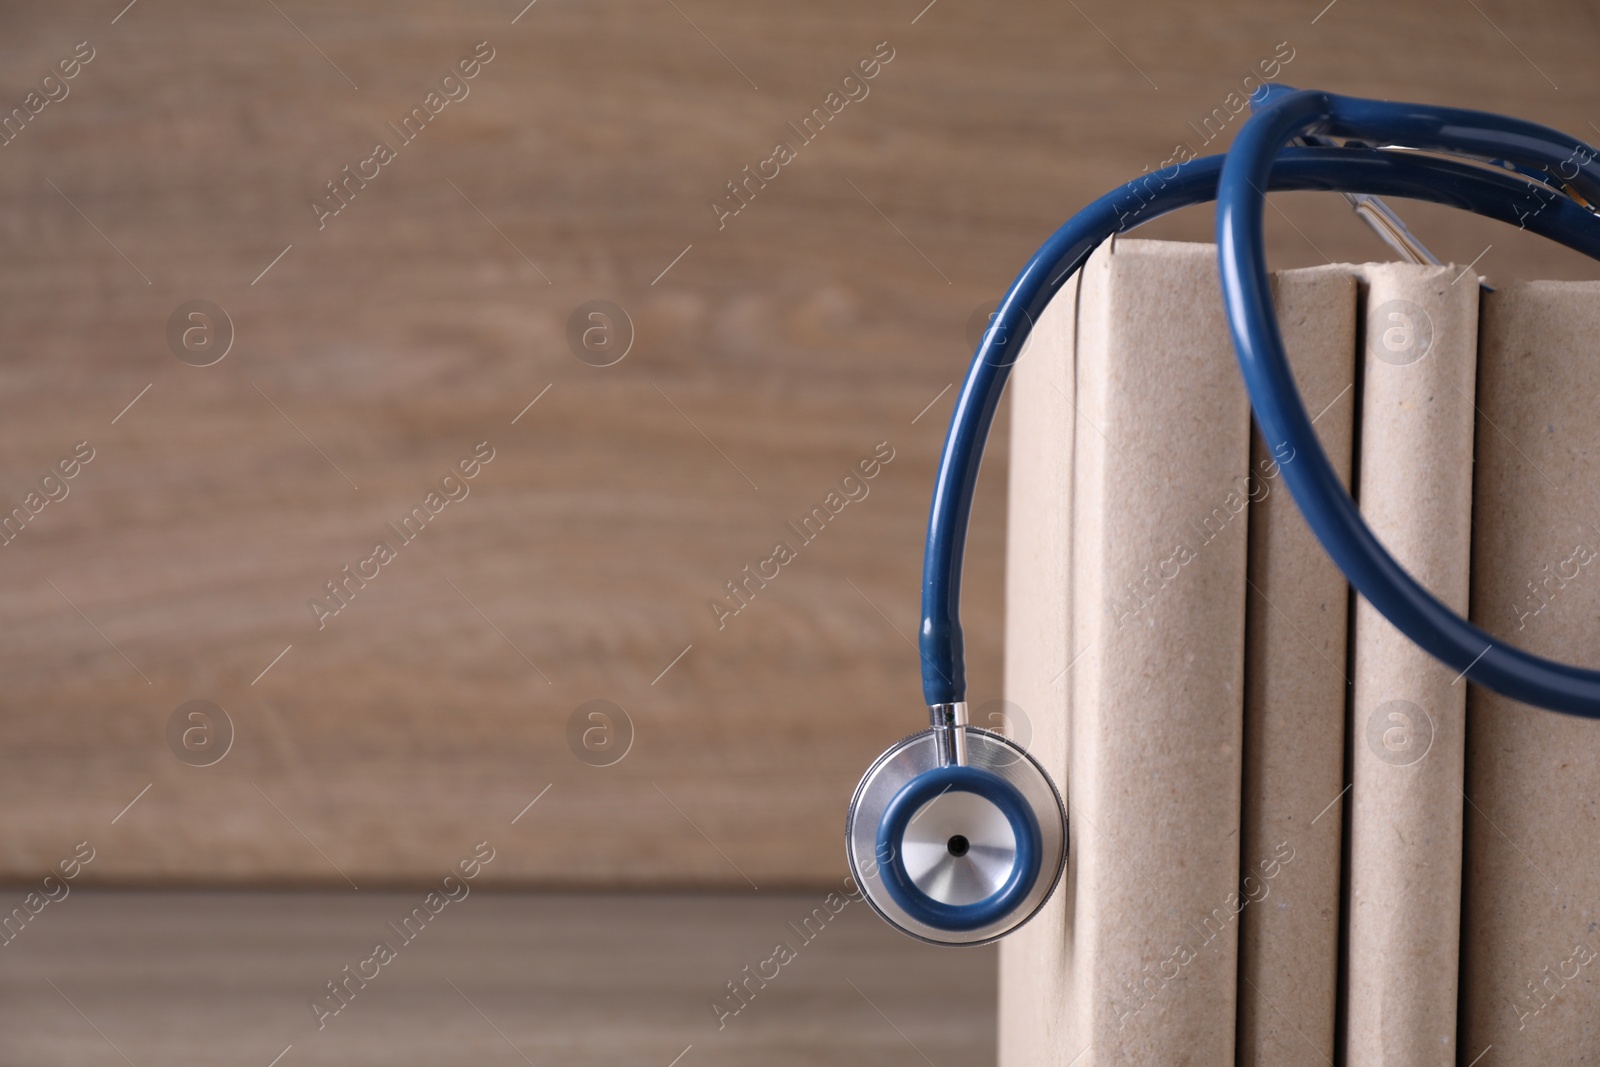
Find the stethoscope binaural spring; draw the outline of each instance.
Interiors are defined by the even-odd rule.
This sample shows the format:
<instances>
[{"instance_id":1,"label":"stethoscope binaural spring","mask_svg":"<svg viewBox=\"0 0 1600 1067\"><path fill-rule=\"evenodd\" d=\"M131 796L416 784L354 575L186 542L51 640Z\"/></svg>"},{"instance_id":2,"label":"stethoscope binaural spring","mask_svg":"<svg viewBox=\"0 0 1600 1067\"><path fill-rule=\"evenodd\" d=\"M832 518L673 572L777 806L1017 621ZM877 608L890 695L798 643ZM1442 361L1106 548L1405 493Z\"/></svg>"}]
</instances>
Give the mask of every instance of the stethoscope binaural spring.
<instances>
[{"instance_id":1,"label":"stethoscope binaural spring","mask_svg":"<svg viewBox=\"0 0 1600 1067\"><path fill-rule=\"evenodd\" d=\"M1600 671L1543 659L1491 636L1446 606L1406 572L1367 526L1320 445L1290 369L1273 307L1262 237L1266 191L1323 190L1343 192L1391 243L1406 245L1410 235L1375 197L1390 196L1447 204L1523 228L1600 260L1600 168L1595 147L1550 128L1490 113L1365 99L1267 84L1252 97L1253 111L1227 155L1198 158L1136 179L1088 205L1053 234L1020 271L980 342L955 404L934 487L925 551L920 656L931 727L898 742L870 767L853 796L845 828L848 861L869 902L890 923L923 941L977 945L1005 935L1038 913L1062 875L1068 844L1064 807L1050 776L1027 752L1006 738L968 725L959 595L966 534L981 456L1004 385L1032 326L1064 283L1103 241L1177 209L1215 200L1222 295L1234 345L1262 437L1281 456L1285 483L1314 533L1356 590L1412 641L1473 682L1523 703L1587 718L1600 718Z\"/></svg>"}]
</instances>

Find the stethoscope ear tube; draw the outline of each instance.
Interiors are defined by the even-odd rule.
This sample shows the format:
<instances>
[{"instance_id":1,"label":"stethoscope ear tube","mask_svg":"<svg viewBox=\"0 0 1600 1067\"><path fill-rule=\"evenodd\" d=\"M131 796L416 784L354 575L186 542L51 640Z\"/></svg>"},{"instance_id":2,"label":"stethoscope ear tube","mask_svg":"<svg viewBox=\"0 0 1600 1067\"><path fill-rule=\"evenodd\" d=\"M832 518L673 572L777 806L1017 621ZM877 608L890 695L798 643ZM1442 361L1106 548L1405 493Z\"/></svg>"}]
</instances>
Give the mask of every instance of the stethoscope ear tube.
<instances>
[{"instance_id":1,"label":"stethoscope ear tube","mask_svg":"<svg viewBox=\"0 0 1600 1067\"><path fill-rule=\"evenodd\" d=\"M1370 531L1324 457L1295 388L1273 316L1262 238L1262 197L1266 190L1328 190L1423 200L1465 209L1533 232L1600 259L1600 219L1575 199L1600 202L1600 169L1596 150L1576 138L1530 123L1477 112L1365 100L1269 85L1257 97L1260 109L1243 125L1229 157L1203 157L1142 177L1098 199L1061 227L1024 266L1002 301L961 385L936 477L925 551L920 652L925 699L929 705L959 703L966 695L959 595L965 537L985 440L1011 367L1051 298L1102 241L1180 208L1219 198L1217 229L1224 302L1256 416L1270 442L1288 442L1297 458L1284 465L1288 487L1325 547L1355 587L1404 633L1466 678L1520 701L1589 718L1600 716L1600 672L1545 660L1500 642L1451 611L1407 575ZM1282 147L1286 140L1306 133L1360 138L1363 142L1463 152L1470 162L1407 151L1343 147ZM1548 184L1533 183L1527 173L1547 174Z\"/></svg>"},{"instance_id":2,"label":"stethoscope ear tube","mask_svg":"<svg viewBox=\"0 0 1600 1067\"><path fill-rule=\"evenodd\" d=\"M1309 91L1274 93L1243 127L1223 166L1217 194L1217 236L1224 303L1240 365L1262 434L1275 453L1293 457L1281 465L1289 490L1319 540L1356 589L1413 642L1470 680L1518 701L1584 717L1600 717L1600 672L1541 658L1494 638L1446 606L1408 574L1371 531L1322 450L1290 370L1272 302L1263 235L1264 194L1276 158L1286 140L1307 133L1327 133L1505 159L1522 166L1540 168L1589 199L1600 199L1600 176L1593 147L1534 124L1469 112L1362 101ZM1564 195L1518 220L1600 259L1600 219Z\"/></svg>"}]
</instances>

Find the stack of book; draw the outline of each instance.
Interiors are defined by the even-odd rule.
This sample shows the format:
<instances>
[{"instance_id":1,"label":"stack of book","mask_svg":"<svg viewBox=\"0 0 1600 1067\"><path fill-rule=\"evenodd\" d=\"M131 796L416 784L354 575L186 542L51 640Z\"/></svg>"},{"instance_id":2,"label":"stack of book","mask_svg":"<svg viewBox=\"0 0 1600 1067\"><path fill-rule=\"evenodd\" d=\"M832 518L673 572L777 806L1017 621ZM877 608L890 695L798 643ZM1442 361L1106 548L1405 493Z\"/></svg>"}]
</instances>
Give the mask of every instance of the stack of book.
<instances>
[{"instance_id":1,"label":"stack of book","mask_svg":"<svg viewBox=\"0 0 1600 1067\"><path fill-rule=\"evenodd\" d=\"M1300 516L1281 475L1294 458L1255 435L1221 307L1214 247L1121 239L1103 246L1043 314L1014 372L1007 597L1006 697L1032 722L1032 751L1065 786L1071 831L1069 870L1049 907L1001 948L1001 1064L1466 1064L1493 1048L1492 1064L1577 1062L1600 1046L1600 857L1593 851L1600 800L1600 726L1517 705L1476 688L1414 646L1350 589ZM1585 357L1600 337L1600 286L1549 282L1488 291L1462 268L1387 264L1284 271L1273 279L1279 317L1303 398L1325 449L1377 534L1413 576L1492 633L1541 654L1585 663L1600 636L1600 500L1584 473L1600 463L1600 427Z\"/></svg>"}]
</instances>

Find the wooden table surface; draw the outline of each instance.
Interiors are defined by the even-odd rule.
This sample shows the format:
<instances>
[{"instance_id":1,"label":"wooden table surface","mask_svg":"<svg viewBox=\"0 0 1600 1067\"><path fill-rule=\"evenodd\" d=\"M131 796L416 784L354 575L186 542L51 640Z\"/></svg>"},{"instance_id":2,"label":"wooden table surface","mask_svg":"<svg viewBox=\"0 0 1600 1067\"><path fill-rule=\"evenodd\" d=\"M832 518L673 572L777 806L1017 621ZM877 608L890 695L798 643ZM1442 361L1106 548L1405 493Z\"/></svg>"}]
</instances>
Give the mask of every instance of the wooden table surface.
<instances>
[{"instance_id":1,"label":"wooden table surface","mask_svg":"<svg viewBox=\"0 0 1600 1067\"><path fill-rule=\"evenodd\" d=\"M1584 133L1596 113L1595 12L1579 3L1425 2L967 4L961 0L749 5L728 2L207 4L182 0L98 1L0 9L0 107L39 107L0 152L0 509L18 506L80 441L95 457L0 550L0 877L28 884L86 840L98 851L81 884L375 886L424 883L479 839L507 842L488 882L540 886L818 886L843 873L840 826L853 782L881 748L924 722L913 648L928 486L977 313L1061 219L1115 182L1160 165L1216 115L1259 62L1281 54L1286 82L1498 109ZM980 486L965 602L975 704L998 699L1003 447ZM1440 255L1494 276L1583 276L1586 265L1507 229L1422 209L1406 215ZM1383 248L1331 197L1281 199L1271 252L1281 266L1383 256ZM495 458L323 626L308 605L485 440ZM194 299L224 308L235 336L225 359L201 368L176 358L168 318ZM174 709L198 699L225 709L234 739L220 763L192 767L167 742ZM592 767L569 744L569 723L589 700L613 701L632 721L631 747L619 763ZM602 368L576 358L568 320L593 299L620 305L633 325L626 358ZM763 163L835 89L855 96L731 217L727 183ZM895 457L811 544L787 531L882 441ZM710 606L782 539L797 551L733 618ZM400 145L331 217L311 206L383 139ZM94 53L47 105L28 95L82 41ZM458 93L406 144L390 130L437 90ZM1200 210L1152 227L1150 235L1207 240L1211 216ZM474 49L491 57L467 83L441 82ZM889 56L867 83L841 79L874 54Z\"/></svg>"},{"instance_id":2,"label":"wooden table surface","mask_svg":"<svg viewBox=\"0 0 1600 1067\"><path fill-rule=\"evenodd\" d=\"M0 1063L36 1065L278 1065L536 1064L707 1067L711 1065L981 1065L994 1063L995 949L941 950L894 934L857 901L797 932L826 894L708 895L470 893L433 916L407 944L390 928L423 900L422 892L152 892L76 891L46 909L0 953ZM348 981L338 1013L312 1012L314 997L331 1002L325 983ZM375 942L386 938L395 950L391 962L365 968ZM788 963L769 963L780 940L795 950ZM749 982L742 1008L728 991L729 981Z\"/></svg>"}]
</instances>

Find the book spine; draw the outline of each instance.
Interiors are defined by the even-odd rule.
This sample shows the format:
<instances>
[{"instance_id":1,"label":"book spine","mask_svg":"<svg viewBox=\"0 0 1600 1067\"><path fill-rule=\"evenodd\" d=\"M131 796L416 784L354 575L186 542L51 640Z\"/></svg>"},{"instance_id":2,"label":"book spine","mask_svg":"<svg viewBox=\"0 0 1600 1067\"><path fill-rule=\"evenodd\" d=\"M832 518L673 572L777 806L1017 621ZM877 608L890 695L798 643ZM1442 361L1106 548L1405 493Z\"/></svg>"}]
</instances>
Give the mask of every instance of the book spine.
<instances>
[{"instance_id":1,"label":"book spine","mask_svg":"<svg viewBox=\"0 0 1600 1067\"><path fill-rule=\"evenodd\" d=\"M1451 1067L1456 1061L1462 834L1465 682L1391 626L1370 604L1358 598L1354 619L1353 694L1348 731L1352 786L1349 798L1349 882L1346 945L1345 1063L1355 1067L1404 1063L1411 1067ZM1475 277L1460 268L1386 264L1366 268L1365 330L1357 495L1366 520L1402 566L1452 608L1466 610L1469 574L1478 288Z\"/></svg>"},{"instance_id":2,"label":"book spine","mask_svg":"<svg viewBox=\"0 0 1600 1067\"><path fill-rule=\"evenodd\" d=\"M1013 372L1009 389L1011 416L1006 572L1005 704L997 708L982 706L972 709L972 723L983 728L1006 726L1008 735L1026 747L1064 791L1067 781L1071 643L1070 550L1078 277L1068 280L1040 317ZM999 1053L1000 1067L1030 1067L1067 1062L1059 1053L1062 1012L1067 1000L1067 978L1073 935L1067 919L1073 876L1071 853L1061 886L1039 915L1000 944Z\"/></svg>"},{"instance_id":3,"label":"book spine","mask_svg":"<svg viewBox=\"0 0 1600 1067\"><path fill-rule=\"evenodd\" d=\"M1235 1043L1242 717L1249 414L1222 313L1213 246L1118 240L1100 249L1083 271L1079 315L1072 533L1072 640L1069 813L1072 822L1067 1013L1056 1050L1062 1064L1091 1048L1080 1064L1233 1063Z\"/></svg>"},{"instance_id":4,"label":"book spine","mask_svg":"<svg viewBox=\"0 0 1600 1067\"><path fill-rule=\"evenodd\" d=\"M1270 444L1252 433L1244 731L1244 771L1241 819L1241 888L1250 905L1240 913L1238 1065L1268 1067L1334 1057L1344 784L1344 719L1349 687L1347 674L1348 586L1306 523L1284 484L1282 469L1297 458ZM1355 413L1356 280L1347 268L1325 267L1276 275L1275 300L1293 369L1325 452L1348 487Z\"/></svg>"},{"instance_id":5,"label":"book spine","mask_svg":"<svg viewBox=\"0 0 1600 1067\"><path fill-rule=\"evenodd\" d=\"M1595 849L1595 798L1600 797L1600 723L1537 710L1474 686L1468 696L1462 968L1461 1061L1518 1067L1585 1062L1600 1046L1595 984L1600 973L1600 938L1593 911L1600 894L1600 862ZM1600 642L1600 499L1594 471L1600 443L1593 356L1600 333L1600 284L1544 282L1510 286L1484 296L1480 358L1471 617L1491 634L1539 655L1593 667Z\"/></svg>"}]
</instances>

